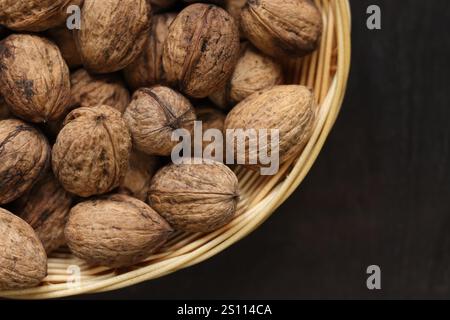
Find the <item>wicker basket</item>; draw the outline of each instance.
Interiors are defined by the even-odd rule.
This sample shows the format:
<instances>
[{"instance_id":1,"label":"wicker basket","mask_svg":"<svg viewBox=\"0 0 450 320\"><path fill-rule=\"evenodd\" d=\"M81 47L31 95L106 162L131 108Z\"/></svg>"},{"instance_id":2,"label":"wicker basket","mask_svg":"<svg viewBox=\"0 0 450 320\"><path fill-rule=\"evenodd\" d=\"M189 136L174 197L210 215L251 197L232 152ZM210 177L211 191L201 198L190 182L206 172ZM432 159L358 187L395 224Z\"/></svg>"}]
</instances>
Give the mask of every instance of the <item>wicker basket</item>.
<instances>
[{"instance_id":1,"label":"wicker basket","mask_svg":"<svg viewBox=\"0 0 450 320\"><path fill-rule=\"evenodd\" d=\"M350 10L348 0L315 0L322 12L324 23L324 31L320 49L313 54L300 60L290 61L285 65L289 82L302 84L313 88L319 105L317 112L318 118L313 135L306 147L295 160L283 165L276 176L264 177L240 167L234 169L239 178L242 198L239 204L237 217L226 226L209 234L198 234L176 233L160 251L134 267L120 270L91 266L70 254L69 249L62 249L48 257L48 275L39 287L23 290L0 292L1 297L36 299L61 297L86 293L93 293L118 289L162 276L201 262L217 254L249 234L268 218L298 186L307 174L319 153L335 121L344 96L350 64Z\"/></svg>"}]
</instances>

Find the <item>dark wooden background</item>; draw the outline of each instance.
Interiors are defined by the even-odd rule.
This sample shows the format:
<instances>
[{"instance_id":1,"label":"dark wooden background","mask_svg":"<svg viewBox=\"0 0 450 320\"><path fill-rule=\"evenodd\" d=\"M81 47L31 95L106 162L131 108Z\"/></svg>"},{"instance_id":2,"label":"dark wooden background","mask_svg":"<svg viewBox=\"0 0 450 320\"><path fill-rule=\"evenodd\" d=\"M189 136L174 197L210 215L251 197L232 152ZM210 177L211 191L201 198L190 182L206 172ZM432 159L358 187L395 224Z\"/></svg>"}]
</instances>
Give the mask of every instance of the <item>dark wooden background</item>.
<instances>
[{"instance_id":1,"label":"dark wooden background","mask_svg":"<svg viewBox=\"0 0 450 320\"><path fill-rule=\"evenodd\" d=\"M224 252L201 264L165 277L115 292L88 296L88 298L276 298L450 298L450 10L450 0L423 0L352 0L353 46L352 70L347 94L342 111L321 155L303 184L281 208L259 229ZM382 10L382 31L369 31L366 27L366 7L371 4L379 4ZM382 274L382 290L374 292L366 288L366 267L373 264L380 265Z\"/></svg>"}]
</instances>

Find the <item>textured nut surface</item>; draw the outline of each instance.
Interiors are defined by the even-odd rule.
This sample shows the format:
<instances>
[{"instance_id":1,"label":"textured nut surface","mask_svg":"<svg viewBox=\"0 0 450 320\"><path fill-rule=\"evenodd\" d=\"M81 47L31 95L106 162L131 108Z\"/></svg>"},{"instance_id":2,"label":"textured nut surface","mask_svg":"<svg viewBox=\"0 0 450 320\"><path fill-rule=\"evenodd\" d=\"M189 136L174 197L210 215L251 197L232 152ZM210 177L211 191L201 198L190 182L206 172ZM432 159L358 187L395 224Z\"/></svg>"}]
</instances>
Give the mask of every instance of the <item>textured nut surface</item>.
<instances>
[{"instance_id":1,"label":"textured nut surface","mask_svg":"<svg viewBox=\"0 0 450 320\"><path fill-rule=\"evenodd\" d=\"M266 54L273 56L283 56L300 57L313 51L318 47L322 31L322 18L318 9L311 0L285 0L281 1L263 0L248 0L241 13L241 24L244 34L253 44Z\"/></svg>"},{"instance_id":2,"label":"textured nut surface","mask_svg":"<svg viewBox=\"0 0 450 320\"><path fill-rule=\"evenodd\" d=\"M292 157L299 153L308 141L312 132L315 118L315 104L313 94L308 88L298 85L281 85L255 93L244 100L231 110L225 121L225 130L230 129L267 129L279 129L279 156L280 164L288 160ZM257 145L255 138L246 139L242 141L245 145L246 155L245 153L246 164L249 164L250 156L256 156L248 153L258 153L261 148L267 147L269 153L271 149L270 141L266 146L263 145L249 151L249 145ZM235 157L239 149L243 150L232 141L227 141L227 144L235 144Z\"/></svg>"},{"instance_id":3,"label":"textured nut surface","mask_svg":"<svg viewBox=\"0 0 450 320\"><path fill-rule=\"evenodd\" d=\"M47 167L50 157L50 147L45 137L36 129L22 121L14 119L0 120L0 204L4 204L13 201L19 197L30 188L38 179L41 174Z\"/></svg>"},{"instance_id":4,"label":"textured nut surface","mask_svg":"<svg viewBox=\"0 0 450 320\"><path fill-rule=\"evenodd\" d=\"M132 196L142 201L146 201L151 180L159 165L159 159L156 157L147 155L134 149L130 155L129 166L124 178L120 185L119 192L125 194Z\"/></svg>"},{"instance_id":5,"label":"textured nut surface","mask_svg":"<svg viewBox=\"0 0 450 320\"><path fill-rule=\"evenodd\" d=\"M52 165L54 174L66 190L77 195L84 197L106 193L119 186L120 181L126 173L131 147L131 138L127 127L121 116L120 112L108 106L99 106L95 107L83 107L74 110L66 117L63 128L59 133L52 151Z\"/></svg>"},{"instance_id":6,"label":"textured nut surface","mask_svg":"<svg viewBox=\"0 0 450 320\"><path fill-rule=\"evenodd\" d=\"M142 87L150 86L156 84L164 84L166 81L166 77L162 62L163 46L168 34L169 27L175 18L177 13L167 13L165 14L155 15L152 19L152 27L148 37L148 40L143 51L136 60L135 60L123 70L126 81L131 88L135 90Z\"/></svg>"},{"instance_id":7,"label":"textured nut surface","mask_svg":"<svg viewBox=\"0 0 450 320\"><path fill-rule=\"evenodd\" d=\"M193 4L181 11L169 28L169 34L164 47L163 62L168 82L177 86L183 92L195 98L204 98L225 84L234 69L239 53L239 34L237 26L233 18L223 9L213 5L201 4Z\"/></svg>"},{"instance_id":8,"label":"textured nut surface","mask_svg":"<svg viewBox=\"0 0 450 320\"><path fill-rule=\"evenodd\" d=\"M172 231L167 222L145 203L127 195L113 195L109 197L83 202L72 208L65 231L67 243L74 254L92 264L97 264L112 267L121 267L134 264L146 258L167 240Z\"/></svg>"},{"instance_id":9,"label":"textured nut surface","mask_svg":"<svg viewBox=\"0 0 450 320\"><path fill-rule=\"evenodd\" d=\"M91 75L84 69L80 69L71 74L71 99L69 107L71 109L82 107L92 107L102 105L106 105L114 108L122 113L124 112L130 100L130 96L128 90L125 86L124 82L116 74L100 75Z\"/></svg>"},{"instance_id":10,"label":"textured nut surface","mask_svg":"<svg viewBox=\"0 0 450 320\"><path fill-rule=\"evenodd\" d=\"M196 118L194 109L189 101L182 95L168 87L160 86L156 86L151 88L146 88L140 89L134 93L132 100L124 114L124 118L132 134L134 146L141 151L151 155L170 155L173 148L178 142L171 140L173 130L182 128L192 132L194 124Z\"/></svg>"},{"instance_id":11,"label":"textured nut surface","mask_svg":"<svg viewBox=\"0 0 450 320\"><path fill-rule=\"evenodd\" d=\"M57 45L60 50L62 56L66 62L69 68L73 69L82 66L82 61L76 47L73 35L73 31L68 29L64 24L64 26L53 28L47 31L47 33L51 40Z\"/></svg>"},{"instance_id":12,"label":"textured nut surface","mask_svg":"<svg viewBox=\"0 0 450 320\"><path fill-rule=\"evenodd\" d=\"M47 39L32 35L12 35L0 42L0 91L13 113L28 121L35 122L44 122L57 119L63 115L70 96L69 70L56 45Z\"/></svg>"},{"instance_id":13,"label":"textured nut surface","mask_svg":"<svg viewBox=\"0 0 450 320\"><path fill-rule=\"evenodd\" d=\"M34 185L32 189L13 203L11 207L11 210L29 224L35 231L42 243L47 253L48 254L65 243L64 230L68 215L72 202L72 196L66 192L51 173L48 173Z\"/></svg>"},{"instance_id":14,"label":"textured nut surface","mask_svg":"<svg viewBox=\"0 0 450 320\"><path fill-rule=\"evenodd\" d=\"M41 31L63 24L68 15L66 11L69 5L76 5L80 6L83 0L4 0L0 0L0 24L2 24L13 30L30 31Z\"/></svg>"},{"instance_id":15,"label":"textured nut surface","mask_svg":"<svg viewBox=\"0 0 450 320\"><path fill-rule=\"evenodd\" d=\"M235 20L239 28L241 38L245 38L244 37L241 26L241 12L242 8L246 5L247 0L225 0L225 7L226 9Z\"/></svg>"},{"instance_id":16,"label":"textured nut surface","mask_svg":"<svg viewBox=\"0 0 450 320\"><path fill-rule=\"evenodd\" d=\"M47 257L44 249L40 241L31 227L24 221L7 210L0 208L0 290L21 289L36 286L43 280L47 273Z\"/></svg>"},{"instance_id":17,"label":"textured nut surface","mask_svg":"<svg viewBox=\"0 0 450 320\"><path fill-rule=\"evenodd\" d=\"M151 8L150 3L145 0L85 0L81 16L81 30L75 30L75 41L85 68L92 72L101 73L108 73L117 71L122 69L132 62L140 53L143 50L151 24Z\"/></svg>"},{"instance_id":18,"label":"textured nut surface","mask_svg":"<svg viewBox=\"0 0 450 320\"><path fill-rule=\"evenodd\" d=\"M210 98L215 104L222 108L226 109L241 101L250 95L258 91L282 84L284 81L282 66L271 58L261 53L251 45L246 44L241 46L241 55L231 77L223 88L212 94Z\"/></svg>"},{"instance_id":19,"label":"textured nut surface","mask_svg":"<svg viewBox=\"0 0 450 320\"><path fill-rule=\"evenodd\" d=\"M235 173L223 164L218 162L199 164L171 164L159 170L152 180L149 193L149 204L159 213L177 230L196 232L208 232L221 227L229 222L235 214L238 198L238 181Z\"/></svg>"}]
</instances>

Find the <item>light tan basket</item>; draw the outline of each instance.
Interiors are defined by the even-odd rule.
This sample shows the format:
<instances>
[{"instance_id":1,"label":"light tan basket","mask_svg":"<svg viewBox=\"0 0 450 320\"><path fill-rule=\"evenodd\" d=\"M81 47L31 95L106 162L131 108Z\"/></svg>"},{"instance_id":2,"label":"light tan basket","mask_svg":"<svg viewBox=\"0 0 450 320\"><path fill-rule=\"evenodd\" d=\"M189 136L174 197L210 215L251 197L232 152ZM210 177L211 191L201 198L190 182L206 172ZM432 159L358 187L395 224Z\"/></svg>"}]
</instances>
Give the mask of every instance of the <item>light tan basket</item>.
<instances>
[{"instance_id":1,"label":"light tan basket","mask_svg":"<svg viewBox=\"0 0 450 320\"><path fill-rule=\"evenodd\" d=\"M118 289L144 281L160 277L203 261L217 254L249 234L268 218L300 184L310 169L319 153L335 121L344 96L350 65L350 28L351 20L348 0L315 0L323 15L324 31L320 49L310 56L294 61L289 61L286 66L289 82L302 84L313 88L319 105L317 112L318 118L314 132L308 144L299 156L289 163L284 164L276 176L264 177L238 166L235 171L239 178L242 197L238 207L238 213L235 219L225 227L208 234L198 234L176 233L160 251L134 267L122 270L91 266L70 254L67 249L62 249L49 257L48 266L48 275L39 287L23 290L0 292L1 297L36 299L61 297L86 293L100 292Z\"/></svg>"}]
</instances>

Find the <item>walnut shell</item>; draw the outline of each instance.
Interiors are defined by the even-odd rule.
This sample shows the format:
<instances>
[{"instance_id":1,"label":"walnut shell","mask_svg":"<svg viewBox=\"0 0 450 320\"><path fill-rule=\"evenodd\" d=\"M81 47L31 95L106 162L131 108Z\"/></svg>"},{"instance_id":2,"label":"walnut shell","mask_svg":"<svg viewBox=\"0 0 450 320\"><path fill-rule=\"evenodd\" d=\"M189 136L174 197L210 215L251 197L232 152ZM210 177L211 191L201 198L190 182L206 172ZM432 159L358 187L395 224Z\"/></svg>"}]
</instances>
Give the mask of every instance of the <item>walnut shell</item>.
<instances>
[{"instance_id":1,"label":"walnut shell","mask_svg":"<svg viewBox=\"0 0 450 320\"><path fill-rule=\"evenodd\" d=\"M46 122L50 120L55 120L63 116L65 109L70 97L70 91L69 70L56 45L47 39L32 35L14 34L0 42L0 91L13 113L27 121L36 122Z\"/></svg>"},{"instance_id":2,"label":"walnut shell","mask_svg":"<svg viewBox=\"0 0 450 320\"><path fill-rule=\"evenodd\" d=\"M315 50L319 46L323 26L321 14L315 4L310 0L285 0L281 1L261 0L248 0L241 13L241 26L246 37L257 47L262 51L267 54L274 57L284 56L299 57L303 56Z\"/></svg>"},{"instance_id":3,"label":"walnut shell","mask_svg":"<svg viewBox=\"0 0 450 320\"><path fill-rule=\"evenodd\" d=\"M146 88L140 89L134 93L132 100L124 114L124 118L130 129L133 139L134 146L139 150L150 155L159 155L166 156L171 154L173 147L179 143L171 140L173 131L182 128L187 130L192 133L195 119L195 111L188 99L182 95L168 87L160 86L156 86L151 88Z\"/></svg>"},{"instance_id":4,"label":"walnut shell","mask_svg":"<svg viewBox=\"0 0 450 320\"><path fill-rule=\"evenodd\" d=\"M111 73L122 69L135 60L142 51L147 40L147 36L151 26L151 8L150 3L145 0L85 0L81 16L81 22L82 28L74 31L76 45L83 62L85 68L94 73Z\"/></svg>"},{"instance_id":5,"label":"walnut shell","mask_svg":"<svg viewBox=\"0 0 450 320\"><path fill-rule=\"evenodd\" d=\"M47 253L48 254L65 243L64 230L66 222L72 203L72 196L66 192L55 178L52 173L48 173L34 185L32 189L13 203L10 209L15 213L32 227L41 241Z\"/></svg>"},{"instance_id":6,"label":"walnut shell","mask_svg":"<svg viewBox=\"0 0 450 320\"><path fill-rule=\"evenodd\" d=\"M234 216L238 200L238 181L236 175L228 167L221 163L213 161L208 161L201 164L191 164L185 163L177 165L172 164L162 168L154 177L151 184L149 194L149 204L171 224L177 230L196 232L208 232L220 228L229 222Z\"/></svg>"},{"instance_id":7,"label":"walnut shell","mask_svg":"<svg viewBox=\"0 0 450 320\"><path fill-rule=\"evenodd\" d=\"M134 149L130 154L129 166L124 178L120 185L119 190L120 193L127 194L136 198L142 201L146 201L151 180L159 165L159 159L156 157L147 155Z\"/></svg>"},{"instance_id":8,"label":"walnut shell","mask_svg":"<svg viewBox=\"0 0 450 320\"><path fill-rule=\"evenodd\" d=\"M80 69L71 74L71 100L69 106L70 109L81 107L91 107L101 105L106 105L114 108L123 113L127 107L130 101L130 95L123 81L118 76L113 74L103 75L91 75L84 69Z\"/></svg>"},{"instance_id":9,"label":"walnut shell","mask_svg":"<svg viewBox=\"0 0 450 320\"><path fill-rule=\"evenodd\" d=\"M52 165L55 175L66 190L79 196L84 197L106 193L117 187L125 174L128 166L129 155L131 150L131 138L127 127L121 116L120 112L108 106L97 106L95 107L84 107L73 110L65 119L64 126L58 135L52 153Z\"/></svg>"},{"instance_id":10,"label":"walnut shell","mask_svg":"<svg viewBox=\"0 0 450 320\"><path fill-rule=\"evenodd\" d=\"M0 24L2 24L13 30L26 31L32 31L37 32L46 30L50 28L58 26L64 23L68 16L66 10L71 5L76 5L81 6L83 0L8 0L0 0Z\"/></svg>"},{"instance_id":11,"label":"walnut shell","mask_svg":"<svg viewBox=\"0 0 450 320\"><path fill-rule=\"evenodd\" d=\"M135 264L146 258L166 241L172 232L171 228L168 223L146 204L141 201L126 195L113 195L109 197L92 200L81 203L72 208L65 231L66 239L69 247L74 254L92 264L113 267L123 267Z\"/></svg>"},{"instance_id":12,"label":"walnut shell","mask_svg":"<svg viewBox=\"0 0 450 320\"><path fill-rule=\"evenodd\" d=\"M263 129L268 130L275 129L279 129L279 164L281 164L299 153L307 143L311 135L315 119L315 103L313 94L308 88L298 85L282 85L261 91L253 94L235 106L227 116L225 123L225 130L232 129L230 130L241 129L245 130L252 129ZM261 165L259 164L251 165L248 160L252 158L258 159L257 154L261 148L267 147L269 154L271 150L270 139L266 146L259 146L249 151L251 145L257 145L257 141L252 138L244 140L246 165L251 168L256 169ZM237 154L238 150L244 150L241 146L236 146L235 140L226 142L231 151L231 144L235 144L235 159L238 159ZM270 131L266 133L270 136Z\"/></svg>"},{"instance_id":13,"label":"walnut shell","mask_svg":"<svg viewBox=\"0 0 450 320\"><path fill-rule=\"evenodd\" d=\"M82 61L76 47L75 42L73 35L73 31L68 29L65 25L60 27L54 28L48 30L47 34L52 41L57 45L60 50L62 56L70 69L74 69L82 66Z\"/></svg>"},{"instance_id":14,"label":"walnut shell","mask_svg":"<svg viewBox=\"0 0 450 320\"><path fill-rule=\"evenodd\" d=\"M42 172L47 168L50 157L50 147L45 137L37 130L31 126L20 120L15 119L1 120L0 123L0 204L5 204L16 199L26 192L39 178Z\"/></svg>"},{"instance_id":15,"label":"walnut shell","mask_svg":"<svg viewBox=\"0 0 450 320\"><path fill-rule=\"evenodd\" d=\"M169 34L164 47L163 62L168 82L177 86L184 93L196 98L204 98L219 88L225 85L235 66L239 53L239 31L233 18L223 9L217 6L198 3L188 6L178 15L169 28Z\"/></svg>"},{"instance_id":16,"label":"walnut shell","mask_svg":"<svg viewBox=\"0 0 450 320\"><path fill-rule=\"evenodd\" d=\"M156 84L164 84L166 81L166 75L162 64L163 46L168 34L169 27L177 15L176 13L167 13L165 14L155 15L152 20L152 28L149 34L148 40L143 51L136 60L135 60L124 69L124 74L127 84L134 90L143 87L147 87Z\"/></svg>"},{"instance_id":17,"label":"walnut shell","mask_svg":"<svg viewBox=\"0 0 450 320\"><path fill-rule=\"evenodd\" d=\"M37 285L44 279L47 274L47 257L44 248L33 230L27 223L7 210L0 208L0 290L22 289L32 287Z\"/></svg>"},{"instance_id":18,"label":"walnut shell","mask_svg":"<svg viewBox=\"0 0 450 320\"><path fill-rule=\"evenodd\" d=\"M241 55L231 77L223 88L212 94L210 98L217 106L226 109L243 100L250 95L258 91L266 89L283 83L284 79L282 66L271 58L261 53L251 45L245 44L241 47Z\"/></svg>"}]
</instances>

